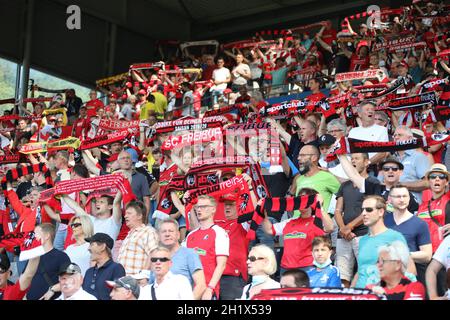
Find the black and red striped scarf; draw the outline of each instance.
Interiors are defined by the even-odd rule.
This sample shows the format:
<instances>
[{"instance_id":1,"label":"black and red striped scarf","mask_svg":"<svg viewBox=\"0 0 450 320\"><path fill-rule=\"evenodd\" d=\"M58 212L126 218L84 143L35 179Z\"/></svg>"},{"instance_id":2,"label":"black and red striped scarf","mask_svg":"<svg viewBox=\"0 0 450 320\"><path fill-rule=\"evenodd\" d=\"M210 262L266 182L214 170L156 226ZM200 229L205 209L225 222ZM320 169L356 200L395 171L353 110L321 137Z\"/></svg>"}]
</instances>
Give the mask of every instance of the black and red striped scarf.
<instances>
[{"instance_id":1,"label":"black and red striped scarf","mask_svg":"<svg viewBox=\"0 0 450 320\"><path fill-rule=\"evenodd\" d=\"M44 174L46 186L47 188L51 188L53 186L53 182L50 171L46 165L42 163L30 165L9 170L3 178L1 182L2 189L6 192L7 186L7 182L12 182L23 176L40 172Z\"/></svg>"},{"instance_id":2,"label":"black and red striped scarf","mask_svg":"<svg viewBox=\"0 0 450 320\"><path fill-rule=\"evenodd\" d=\"M129 135L129 133L127 129L126 130L122 130L107 134L98 136L95 137L90 139L86 139L82 141L80 147L77 149L81 150L85 150L94 148L99 147L110 144L114 142L122 141L126 139Z\"/></svg>"},{"instance_id":3,"label":"black and red striped scarf","mask_svg":"<svg viewBox=\"0 0 450 320\"><path fill-rule=\"evenodd\" d=\"M320 206L315 195L306 195L304 196L280 198L282 197L269 198L265 198L261 206L257 205L251 217L250 228L247 233L247 239L252 240L256 239L256 231L265 218L264 211L273 213L277 212L280 218L282 214L286 211L303 210L309 208L313 209L313 214L321 218ZM238 219L240 223L248 221L250 215L240 215Z\"/></svg>"}]
</instances>

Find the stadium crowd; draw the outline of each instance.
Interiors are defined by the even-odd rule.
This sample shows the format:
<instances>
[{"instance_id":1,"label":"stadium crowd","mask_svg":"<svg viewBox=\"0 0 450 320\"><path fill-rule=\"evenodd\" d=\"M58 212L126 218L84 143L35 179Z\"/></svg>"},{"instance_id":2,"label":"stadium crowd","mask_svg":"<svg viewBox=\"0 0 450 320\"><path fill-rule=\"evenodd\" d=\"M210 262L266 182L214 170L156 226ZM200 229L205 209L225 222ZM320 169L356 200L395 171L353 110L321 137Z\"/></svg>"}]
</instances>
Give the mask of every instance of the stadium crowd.
<instances>
[{"instance_id":1,"label":"stadium crowd","mask_svg":"<svg viewBox=\"0 0 450 320\"><path fill-rule=\"evenodd\" d=\"M88 101L83 102L73 89L43 88L37 84L31 85L32 97L0 115L0 178L3 191L0 195L0 299L9 300L127 300L258 299L270 289L291 288L363 288L386 299L449 299L450 272L450 159L449 6L433 1L413 1L413 5L381 10L380 19L368 19L370 15L357 13L344 19L339 27L327 21L285 30L263 30L251 39L221 44L211 41L182 45L180 51L171 43L160 43L161 62L132 64L127 73L99 80ZM19 251L30 232L45 251L21 262Z\"/></svg>"}]
</instances>

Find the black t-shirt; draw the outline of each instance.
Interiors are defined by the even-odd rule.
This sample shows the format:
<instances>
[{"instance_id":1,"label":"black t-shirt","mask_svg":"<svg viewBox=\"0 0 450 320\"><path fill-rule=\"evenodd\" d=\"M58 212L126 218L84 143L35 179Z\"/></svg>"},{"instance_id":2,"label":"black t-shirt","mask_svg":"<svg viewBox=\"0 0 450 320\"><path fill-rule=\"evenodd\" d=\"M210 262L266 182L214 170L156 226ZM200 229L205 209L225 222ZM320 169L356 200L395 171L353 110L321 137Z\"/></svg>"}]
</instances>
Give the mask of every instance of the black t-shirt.
<instances>
[{"instance_id":1,"label":"black t-shirt","mask_svg":"<svg viewBox=\"0 0 450 320\"><path fill-rule=\"evenodd\" d=\"M382 196L385 200L387 200L389 195L389 190L387 190L385 185L381 184L378 180L375 181L367 179L365 181L365 192L368 196L373 194ZM408 211L414 214L418 211L419 205L414 196L411 192L409 192L410 198L409 206L408 207Z\"/></svg>"},{"instance_id":2,"label":"black t-shirt","mask_svg":"<svg viewBox=\"0 0 450 320\"><path fill-rule=\"evenodd\" d=\"M358 188L354 186L352 181L345 181L340 187L336 195L336 199L337 198L343 197L344 203L343 210L344 214L343 217L343 221L346 225L357 218L361 215L361 211L362 203L365 194L360 192ZM353 229L352 231L357 237L367 234L368 230L366 225L362 224ZM377 179L373 177L369 177L368 180L374 183L379 183ZM339 234L337 238L342 238Z\"/></svg>"},{"instance_id":3,"label":"black t-shirt","mask_svg":"<svg viewBox=\"0 0 450 320\"><path fill-rule=\"evenodd\" d=\"M290 141L289 148L288 156L294 164L297 169L298 167L298 158L297 160L300 151L303 146L308 145L313 145L319 148L319 139L317 138L314 140L305 144L298 138L298 134L293 134Z\"/></svg>"}]
</instances>

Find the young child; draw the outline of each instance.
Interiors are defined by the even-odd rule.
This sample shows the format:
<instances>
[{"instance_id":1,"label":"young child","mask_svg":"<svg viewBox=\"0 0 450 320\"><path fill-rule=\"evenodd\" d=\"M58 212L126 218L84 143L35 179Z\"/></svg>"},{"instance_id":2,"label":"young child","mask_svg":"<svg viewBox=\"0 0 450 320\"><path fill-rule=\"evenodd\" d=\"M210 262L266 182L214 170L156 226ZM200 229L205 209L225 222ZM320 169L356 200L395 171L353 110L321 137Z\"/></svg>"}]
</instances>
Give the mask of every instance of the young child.
<instances>
[{"instance_id":1,"label":"young child","mask_svg":"<svg viewBox=\"0 0 450 320\"><path fill-rule=\"evenodd\" d=\"M319 236L314 238L312 245L312 253L314 260L313 262L314 266L307 270L308 275L310 279L310 288L319 287L342 287L340 276L339 269L331 264L332 245L331 241L328 237L324 236Z\"/></svg>"}]
</instances>

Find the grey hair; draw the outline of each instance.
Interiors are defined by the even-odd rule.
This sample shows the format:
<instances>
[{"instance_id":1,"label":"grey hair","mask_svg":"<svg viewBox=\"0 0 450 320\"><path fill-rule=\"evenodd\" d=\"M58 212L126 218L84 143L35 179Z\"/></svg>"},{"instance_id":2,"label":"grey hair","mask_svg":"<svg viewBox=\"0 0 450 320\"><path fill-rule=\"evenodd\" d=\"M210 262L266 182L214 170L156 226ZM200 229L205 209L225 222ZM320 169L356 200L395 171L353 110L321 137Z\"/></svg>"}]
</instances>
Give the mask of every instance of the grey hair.
<instances>
[{"instance_id":1,"label":"grey hair","mask_svg":"<svg viewBox=\"0 0 450 320\"><path fill-rule=\"evenodd\" d=\"M255 101L259 101L263 100L263 96L261 92L259 91L255 91L252 93L252 97Z\"/></svg>"},{"instance_id":2,"label":"grey hair","mask_svg":"<svg viewBox=\"0 0 450 320\"><path fill-rule=\"evenodd\" d=\"M327 125L327 130L330 131L331 127L337 127L343 131L345 135L347 128L347 126L344 119L338 118L340 119L334 119L330 121Z\"/></svg>"},{"instance_id":3,"label":"grey hair","mask_svg":"<svg viewBox=\"0 0 450 320\"><path fill-rule=\"evenodd\" d=\"M401 125L397 126L397 127L395 131L398 131L396 130L400 129L404 130L409 137L413 138L414 136L414 135L410 127L404 125Z\"/></svg>"},{"instance_id":4,"label":"grey hair","mask_svg":"<svg viewBox=\"0 0 450 320\"><path fill-rule=\"evenodd\" d=\"M389 116L383 111L376 111L375 114L376 115L380 116L383 120L384 122L388 123L389 121Z\"/></svg>"},{"instance_id":5,"label":"grey hair","mask_svg":"<svg viewBox=\"0 0 450 320\"><path fill-rule=\"evenodd\" d=\"M395 241L388 245L379 246L378 250L378 254L382 253L380 252L385 252L389 254L390 259L394 260L398 260L402 262L402 271L405 272L407 268L409 260L410 254L410 252L408 246L404 243L400 241Z\"/></svg>"},{"instance_id":6,"label":"grey hair","mask_svg":"<svg viewBox=\"0 0 450 320\"><path fill-rule=\"evenodd\" d=\"M267 245L261 244L257 244L249 251L253 252L259 256L267 259L267 262L263 269L264 273L268 275L272 275L276 272L277 268L277 263L274 251L269 247Z\"/></svg>"}]
</instances>

